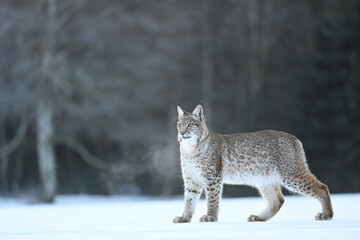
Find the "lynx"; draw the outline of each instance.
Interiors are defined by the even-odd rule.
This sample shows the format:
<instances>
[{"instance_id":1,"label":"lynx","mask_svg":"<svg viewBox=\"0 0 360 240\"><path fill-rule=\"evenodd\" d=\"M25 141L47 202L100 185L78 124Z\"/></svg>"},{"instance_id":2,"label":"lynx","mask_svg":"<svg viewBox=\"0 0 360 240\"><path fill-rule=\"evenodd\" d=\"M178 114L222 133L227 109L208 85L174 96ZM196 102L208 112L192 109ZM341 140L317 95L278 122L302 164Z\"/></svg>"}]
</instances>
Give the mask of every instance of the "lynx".
<instances>
[{"instance_id":1,"label":"lynx","mask_svg":"<svg viewBox=\"0 0 360 240\"><path fill-rule=\"evenodd\" d=\"M281 190L281 185L293 192L316 198L322 204L322 211L315 216L315 220L330 220L333 216L333 212L328 187L322 183L311 173L307 164L302 144L297 138L290 134L278 131L270 130L248 133L241 133L229 135L223 135L215 133L207 128L202 106L198 105L192 113L183 111L178 105L178 120L177 124L182 173L185 189L184 188L185 207L182 215L175 218L173 223L181 223L190 222L194 213L197 202L204 188L207 202L207 214L200 218L200 222L214 222L218 220L218 214L219 204L222 193L223 184L242 184L256 187L269 205L258 215L250 215L246 220L252 222L267 221L276 214L284 203L284 199Z\"/></svg>"}]
</instances>

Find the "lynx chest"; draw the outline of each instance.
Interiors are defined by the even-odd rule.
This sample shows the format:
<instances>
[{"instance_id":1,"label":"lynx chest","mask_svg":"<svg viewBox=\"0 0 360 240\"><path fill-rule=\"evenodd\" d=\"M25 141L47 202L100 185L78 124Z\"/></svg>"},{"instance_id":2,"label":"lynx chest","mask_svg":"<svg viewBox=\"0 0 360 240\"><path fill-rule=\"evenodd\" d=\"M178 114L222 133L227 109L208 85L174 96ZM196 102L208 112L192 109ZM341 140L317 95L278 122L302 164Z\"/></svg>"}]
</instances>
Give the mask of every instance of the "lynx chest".
<instances>
[{"instance_id":1,"label":"lynx chest","mask_svg":"<svg viewBox=\"0 0 360 240\"><path fill-rule=\"evenodd\" d=\"M193 181L200 184L205 182L203 171L205 167L200 161L197 161L197 159L193 159L182 156L181 157L181 165L184 179L185 178L189 178Z\"/></svg>"}]
</instances>

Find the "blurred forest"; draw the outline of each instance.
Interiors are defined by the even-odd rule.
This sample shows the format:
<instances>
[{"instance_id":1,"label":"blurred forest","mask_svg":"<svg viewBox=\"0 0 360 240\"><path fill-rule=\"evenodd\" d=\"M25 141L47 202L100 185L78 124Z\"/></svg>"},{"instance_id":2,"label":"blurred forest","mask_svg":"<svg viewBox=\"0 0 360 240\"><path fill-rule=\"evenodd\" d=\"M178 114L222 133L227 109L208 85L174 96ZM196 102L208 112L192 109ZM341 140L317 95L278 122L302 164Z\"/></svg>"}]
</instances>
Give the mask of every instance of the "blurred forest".
<instances>
[{"instance_id":1,"label":"blurred forest","mask_svg":"<svg viewBox=\"0 0 360 240\"><path fill-rule=\"evenodd\" d=\"M52 202L57 194L77 193L98 194L124 194L169 196L182 194L182 183L176 134L177 103L190 112L201 100L210 129L220 133L228 133L269 129L282 130L296 135L303 143L311 169L320 180L327 184L332 192L360 192L360 0L205 0L199 1L181 0L60 0L0 0L0 190L1 196L34 196L42 201ZM225 196L241 196L257 194L246 187L225 187Z\"/></svg>"}]
</instances>

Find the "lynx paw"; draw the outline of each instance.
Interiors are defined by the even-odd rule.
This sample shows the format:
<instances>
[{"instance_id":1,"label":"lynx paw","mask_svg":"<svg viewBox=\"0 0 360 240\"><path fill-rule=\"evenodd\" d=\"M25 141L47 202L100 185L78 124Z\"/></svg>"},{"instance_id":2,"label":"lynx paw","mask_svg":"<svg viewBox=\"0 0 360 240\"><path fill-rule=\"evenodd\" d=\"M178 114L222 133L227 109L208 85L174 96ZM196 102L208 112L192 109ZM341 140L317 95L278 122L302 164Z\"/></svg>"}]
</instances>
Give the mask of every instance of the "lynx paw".
<instances>
[{"instance_id":1,"label":"lynx paw","mask_svg":"<svg viewBox=\"0 0 360 240\"><path fill-rule=\"evenodd\" d=\"M215 217L206 215L204 215L200 218L200 222L216 222L217 220Z\"/></svg>"},{"instance_id":2,"label":"lynx paw","mask_svg":"<svg viewBox=\"0 0 360 240\"><path fill-rule=\"evenodd\" d=\"M247 219L248 222L264 222L265 220L255 215L250 215Z\"/></svg>"},{"instance_id":3,"label":"lynx paw","mask_svg":"<svg viewBox=\"0 0 360 240\"><path fill-rule=\"evenodd\" d=\"M183 217L178 216L174 218L173 222L176 223L186 223L190 222L190 220Z\"/></svg>"},{"instance_id":4,"label":"lynx paw","mask_svg":"<svg viewBox=\"0 0 360 240\"><path fill-rule=\"evenodd\" d=\"M331 220L332 218L332 216L328 214L326 214L319 212L321 213L319 213L315 216L315 220Z\"/></svg>"}]
</instances>

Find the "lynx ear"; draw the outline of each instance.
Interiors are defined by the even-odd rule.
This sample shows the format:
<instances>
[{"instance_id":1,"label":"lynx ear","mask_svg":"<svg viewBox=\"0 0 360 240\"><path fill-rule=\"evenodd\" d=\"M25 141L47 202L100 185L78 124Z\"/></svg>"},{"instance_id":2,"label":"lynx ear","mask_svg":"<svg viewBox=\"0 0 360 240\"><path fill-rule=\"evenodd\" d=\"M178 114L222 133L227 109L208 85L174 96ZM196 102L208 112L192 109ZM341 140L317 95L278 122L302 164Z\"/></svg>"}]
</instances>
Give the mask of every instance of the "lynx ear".
<instances>
[{"instance_id":1,"label":"lynx ear","mask_svg":"<svg viewBox=\"0 0 360 240\"><path fill-rule=\"evenodd\" d=\"M192 113L195 117L197 119L200 121L202 121L204 115L203 114L203 109L201 105L200 104L196 106Z\"/></svg>"},{"instance_id":2,"label":"lynx ear","mask_svg":"<svg viewBox=\"0 0 360 240\"><path fill-rule=\"evenodd\" d=\"M180 106L178 105L177 104L178 118L180 118L184 113L184 112Z\"/></svg>"}]
</instances>

